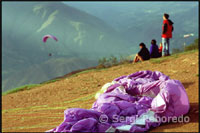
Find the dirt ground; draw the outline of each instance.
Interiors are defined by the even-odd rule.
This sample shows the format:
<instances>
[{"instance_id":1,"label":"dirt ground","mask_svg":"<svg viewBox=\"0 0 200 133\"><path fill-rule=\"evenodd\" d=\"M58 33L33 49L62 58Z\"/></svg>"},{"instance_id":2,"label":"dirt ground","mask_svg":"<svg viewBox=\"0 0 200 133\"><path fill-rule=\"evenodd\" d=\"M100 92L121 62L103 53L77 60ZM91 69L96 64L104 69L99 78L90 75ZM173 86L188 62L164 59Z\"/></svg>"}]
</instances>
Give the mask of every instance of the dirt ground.
<instances>
[{"instance_id":1,"label":"dirt ground","mask_svg":"<svg viewBox=\"0 0 200 133\"><path fill-rule=\"evenodd\" d=\"M92 105L95 100L94 97L95 93L106 83L111 81L116 78L123 75L127 75L138 71L143 70L159 71L167 75L172 79L179 80L184 86L188 95L191 107L189 112L186 116L190 117L190 123L167 123L155 128L150 130L152 132L198 132L199 123L199 80L198 82L199 76L198 51L181 54L168 58L164 57L160 60L154 60L146 61L141 63L133 64L127 64L116 66L110 68L99 70L91 70L87 72L75 75L68 78L63 78L62 80L40 86L32 89L19 92L2 96L2 128L3 132L43 132L50 129L54 128L62 122L64 118L64 110L70 108L82 108L89 109Z\"/></svg>"}]
</instances>

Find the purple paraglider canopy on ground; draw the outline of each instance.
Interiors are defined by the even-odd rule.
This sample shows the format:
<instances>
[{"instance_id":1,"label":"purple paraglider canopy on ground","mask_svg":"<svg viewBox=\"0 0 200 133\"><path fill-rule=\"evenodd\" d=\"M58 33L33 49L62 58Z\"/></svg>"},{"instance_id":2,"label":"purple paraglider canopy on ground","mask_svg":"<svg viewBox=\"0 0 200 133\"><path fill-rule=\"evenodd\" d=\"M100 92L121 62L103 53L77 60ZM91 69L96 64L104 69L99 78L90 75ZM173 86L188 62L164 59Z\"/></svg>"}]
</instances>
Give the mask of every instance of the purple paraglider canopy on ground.
<instances>
[{"instance_id":1,"label":"purple paraglider canopy on ground","mask_svg":"<svg viewBox=\"0 0 200 133\"><path fill-rule=\"evenodd\" d=\"M169 77L158 71L141 71L134 73L127 76L122 76L113 80L112 82L100 96L97 99L93 104L91 109L72 108L64 111L64 121L57 127L45 132L74 132L78 131L83 132L115 132L120 131L133 132L146 131L153 127L159 126L162 122L160 118L164 117L168 118L177 117L186 114L189 110L189 102L187 94L184 87L180 81L170 79Z\"/></svg>"}]
</instances>

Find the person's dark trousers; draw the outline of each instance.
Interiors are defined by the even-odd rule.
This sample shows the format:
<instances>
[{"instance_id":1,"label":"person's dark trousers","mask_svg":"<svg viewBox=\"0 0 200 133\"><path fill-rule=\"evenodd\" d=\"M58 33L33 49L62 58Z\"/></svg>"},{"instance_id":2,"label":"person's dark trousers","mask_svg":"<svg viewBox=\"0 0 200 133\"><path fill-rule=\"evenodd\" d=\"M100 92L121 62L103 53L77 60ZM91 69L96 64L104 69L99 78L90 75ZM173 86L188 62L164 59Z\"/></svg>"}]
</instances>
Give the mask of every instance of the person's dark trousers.
<instances>
[{"instance_id":1,"label":"person's dark trousers","mask_svg":"<svg viewBox=\"0 0 200 133\"><path fill-rule=\"evenodd\" d=\"M163 50L163 54L161 55L165 56L170 55L170 49L169 51L170 46L170 43L169 38L162 38Z\"/></svg>"},{"instance_id":2,"label":"person's dark trousers","mask_svg":"<svg viewBox=\"0 0 200 133\"><path fill-rule=\"evenodd\" d=\"M159 53L158 57L162 57L162 52L159 52Z\"/></svg>"}]
</instances>

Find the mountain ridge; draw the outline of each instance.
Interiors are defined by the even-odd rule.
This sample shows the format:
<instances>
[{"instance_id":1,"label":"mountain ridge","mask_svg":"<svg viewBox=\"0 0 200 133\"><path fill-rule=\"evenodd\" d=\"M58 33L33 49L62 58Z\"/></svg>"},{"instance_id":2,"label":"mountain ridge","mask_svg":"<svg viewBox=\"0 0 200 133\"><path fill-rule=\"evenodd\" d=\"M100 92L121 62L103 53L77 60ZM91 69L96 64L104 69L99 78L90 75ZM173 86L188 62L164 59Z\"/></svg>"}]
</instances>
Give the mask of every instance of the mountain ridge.
<instances>
[{"instance_id":1,"label":"mountain ridge","mask_svg":"<svg viewBox=\"0 0 200 133\"><path fill-rule=\"evenodd\" d=\"M135 52L125 48L130 46L130 43L125 40L121 39L115 30L107 25L103 20L60 2L55 2L51 3L43 2L39 3L35 2L30 2L20 3L16 2L9 3L4 2L2 8L3 15L2 28L2 59L3 81L3 91L25 84L32 83L40 83L38 82L33 82L34 79L40 79L40 75L36 77L36 72L31 72L32 66L42 64L47 61L51 65L53 64L47 60L50 60L57 63L54 67L58 70L63 70L63 68L68 67L61 61L60 63L52 60L53 59L47 55L52 52L52 57L56 60L64 58L71 60L75 57L80 59L83 64L76 65L76 60L73 62L67 61L68 66L71 70L67 72L86 67L97 65L98 59L104 57L112 55L127 54L130 52ZM42 37L46 34L54 34L58 39L58 43L50 39L45 43L42 42ZM52 75L51 71L54 71L53 75L56 77L60 75L60 72L53 69L48 72L41 66L40 72L46 75ZM44 76L41 80L41 82L52 78L53 77ZM29 71L34 74L29 76L24 71ZM20 75L21 80L16 76L13 75ZM16 78L17 81L13 82Z\"/></svg>"}]
</instances>

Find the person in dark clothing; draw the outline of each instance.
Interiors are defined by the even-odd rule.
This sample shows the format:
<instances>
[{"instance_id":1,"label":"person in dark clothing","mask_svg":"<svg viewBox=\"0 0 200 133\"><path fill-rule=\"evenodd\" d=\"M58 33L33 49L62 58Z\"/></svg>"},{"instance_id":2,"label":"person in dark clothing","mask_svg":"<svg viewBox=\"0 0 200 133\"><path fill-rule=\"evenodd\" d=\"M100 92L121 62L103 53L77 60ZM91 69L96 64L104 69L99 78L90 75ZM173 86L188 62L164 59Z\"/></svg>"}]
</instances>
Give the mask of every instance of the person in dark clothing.
<instances>
[{"instance_id":1,"label":"person in dark clothing","mask_svg":"<svg viewBox=\"0 0 200 133\"><path fill-rule=\"evenodd\" d=\"M149 60L150 59L150 55L149 51L146 47L144 43L141 43L139 44L140 50L138 53L138 55L137 53L134 59L134 63L139 62L137 61L142 61Z\"/></svg>"},{"instance_id":2,"label":"person in dark clothing","mask_svg":"<svg viewBox=\"0 0 200 133\"><path fill-rule=\"evenodd\" d=\"M162 43L164 48L163 51L163 56L169 56L170 54L169 45L170 47L170 43L169 41L171 37L172 39L172 33L174 29L173 25L174 23L169 19L169 15L165 13L164 12L163 18L162 33Z\"/></svg>"},{"instance_id":3,"label":"person in dark clothing","mask_svg":"<svg viewBox=\"0 0 200 133\"><path fill-rule=\"evenodd\" d=\"M159 56L159 51L158 47L156 43L156 41L154 38L151 42L150 51L150 57L153 58L158 58Z\"/></svg>"}]
</instances>

